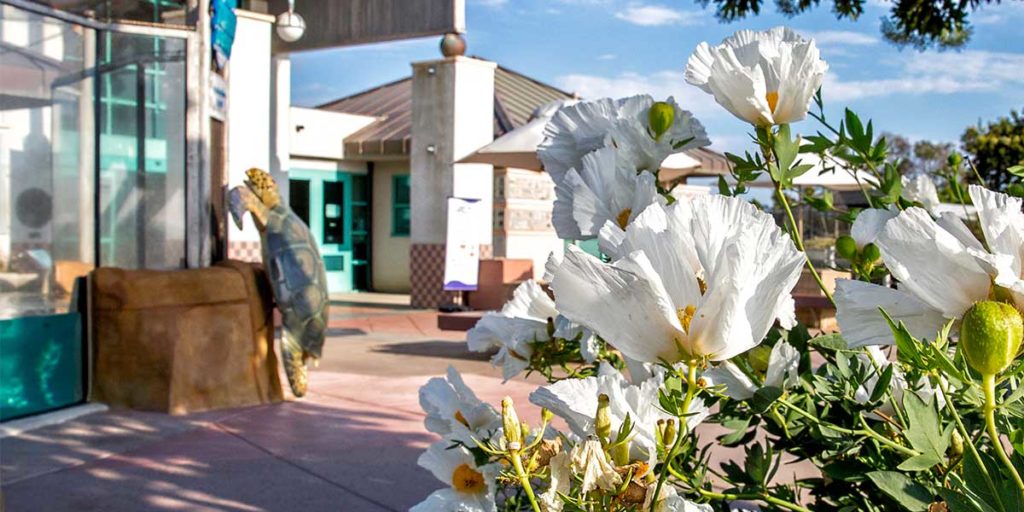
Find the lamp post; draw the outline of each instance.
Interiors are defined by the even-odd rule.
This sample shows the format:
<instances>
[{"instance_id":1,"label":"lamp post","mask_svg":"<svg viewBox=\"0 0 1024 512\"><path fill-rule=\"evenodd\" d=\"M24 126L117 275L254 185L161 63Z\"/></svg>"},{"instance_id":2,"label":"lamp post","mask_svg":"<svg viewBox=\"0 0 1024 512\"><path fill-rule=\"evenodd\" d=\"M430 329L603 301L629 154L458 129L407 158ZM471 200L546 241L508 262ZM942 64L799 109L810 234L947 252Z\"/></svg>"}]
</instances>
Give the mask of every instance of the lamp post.
<instances>
[{"instance_id":1,"label":"lamp post","mask_svg":"<svg viewBox=\"0 0 1024 512\"><path fill-rule=\"evenodd\" d=\"M297 41L302 37L306 28L306 24L303 18L298 14L294 12L294 0L289 0L288 5L288 10L277 17L276 24L276 31L279 37L285 42L290 43Z\"/></svg>"}]
</instances>

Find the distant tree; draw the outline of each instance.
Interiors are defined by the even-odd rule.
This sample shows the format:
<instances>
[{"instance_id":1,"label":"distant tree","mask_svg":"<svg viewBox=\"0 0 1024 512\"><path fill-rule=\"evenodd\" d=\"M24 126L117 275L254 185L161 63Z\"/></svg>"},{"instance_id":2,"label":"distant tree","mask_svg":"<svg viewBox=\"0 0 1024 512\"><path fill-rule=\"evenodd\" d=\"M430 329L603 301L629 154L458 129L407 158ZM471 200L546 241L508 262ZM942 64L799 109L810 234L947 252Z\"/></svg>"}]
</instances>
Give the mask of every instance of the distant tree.
<instances>
[{"instance_id":1,"label":"distant tree","mask_svg":"<svg viewBox=\"0 0 1024 512\"><path fill-rule=\"evenodd\" d=\"M949 143L921 140L913 143L903 136L897 134L885 133L889 156L900 161L898 168L901 174L923 173L935 176L941 173L944 167L948 166L948 158L954 148L953 144Z\"/></svg>"},{"instance_id":2,"label":"distant tree","mask_svg":"<svg viewBox=\"0 0 1024 512\"><path fill-rule=\"evenodd\" d=\"M1003 190L1012 183L1019 182L1021 179L1009 173L1007 169L1024 163L1024 112L1011 111L1009 116L1000 118L983 126L979 124L966 129L961 138L963 149L970 157L978 172L990 188Z\"/></svg>"},{"instance_id":3,"label":"distant tree","mask_svg":"<svg viewBox=\"0 0 1024 512\"><path fill-rule=\"evenodd\" d=\"M887 16L882 19L881 32L886 39L899 46L909 46L922 50L929 48L954 48L962 46L969 40L972 30L968 17L981 6L1001 4L1000 0L891 0L892 5ZM702 7L714 3L717 18L729 22L760 14L763 0L696 0ZM838 19L858 19L864 12L864 5L869 0L832 0L832 10ZM822 0L775 0L776 9L786 16L795 16L818 6ZM1006 0L1012 2L1020 0Z\"/></svg>"}]
</instances>

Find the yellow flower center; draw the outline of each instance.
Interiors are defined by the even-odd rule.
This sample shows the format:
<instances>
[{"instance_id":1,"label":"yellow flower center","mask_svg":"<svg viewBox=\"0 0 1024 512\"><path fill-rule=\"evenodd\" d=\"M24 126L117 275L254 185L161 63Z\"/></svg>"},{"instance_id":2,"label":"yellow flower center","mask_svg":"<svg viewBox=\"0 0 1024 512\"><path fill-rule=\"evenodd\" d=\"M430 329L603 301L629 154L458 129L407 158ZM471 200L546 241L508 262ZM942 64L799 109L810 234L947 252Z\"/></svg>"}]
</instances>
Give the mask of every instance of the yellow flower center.
<instances>
[{"instance_id":1,"label":"yellow flower center","mask_svg":"<svg viewBox=\"0 0 1024 512\"><path fill-rule=\"evenodd\" d=\"M625 229L629 221L632 211L630 208L625 208L616 216L616 221L620 228Z\"/></svg>"},{"instance_id":2,"label":"yellow flower center","mask_svg":"<svg viewBox=\"0 0 1024 512\"><path fill-rule=\"evenodd\" d=\"M677 310L677 315L680 322L684 330L688 335L691 322L694 316L696 311L696 307L691 304Z\"/></svg>"},{"instance_id":3,"label":"yellow flower center","mask_svg":"<svg viewBox=\"0 0 1024 512\"><path fill-rule=\"evenodd\" d=\"M461 411L456 411L454 415L454 419L460 423L469 428L469 424L465 417L462 415Z\"/></svg>"},{"instance_id":4,"label":"yellow flower center","mask_svg":"<svg viewBox=\"0 0 1024 512\"><path fill-rule=\"evenodd\" d=\"M462 464L453 470L452 479L452 485L458 491L468 493L478 493L482 491L487 487L482 474L471 467L467 464Z\"/></svg>"},{"instance_id":5,"label":"yellow flower center","mask_svg":"<svg viewBox=\"0 0 1024 512\"><path fill-rule=\"evenodd\" d=\"M770 108L770 110L774 115L779 99L779 95L777 91L775 91L766 93L766 99Z\"/></svg>"},{"instance_id":6,"label":"yellow flower center","mask_svg":"<svg viewBox=\"0 0 1024 512\"><path fill-rule=\"evenodd\" d=\"M697 278L700 292L702 296L707 293L707 285L705 281L701 278Z\"/></svg>"}]
</instances>

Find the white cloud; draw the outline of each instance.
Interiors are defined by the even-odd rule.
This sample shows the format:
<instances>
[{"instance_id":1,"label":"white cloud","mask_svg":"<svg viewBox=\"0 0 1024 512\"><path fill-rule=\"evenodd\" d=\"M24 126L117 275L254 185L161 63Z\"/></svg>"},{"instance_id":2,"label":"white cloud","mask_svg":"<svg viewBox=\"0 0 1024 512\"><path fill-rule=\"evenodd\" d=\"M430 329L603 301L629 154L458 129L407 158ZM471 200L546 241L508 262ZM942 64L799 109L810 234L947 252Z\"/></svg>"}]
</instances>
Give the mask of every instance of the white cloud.
<instances>
[{"instance_id":1,"label":"white cloud","mask_svg":"<svg viewBox=\"0 0 1024 512\"><path fill-rule=\"evenodd\" d=\"M646 5L634 3L629 5L624 9L615 13L615 17L632 24L644 26L683 25L695 25L704 17L702 11L692 11L678 10L658 5Z\"/></svg>"},{"instance_id":2,"label":"white cloud","mask_svg":"<svg viewBox=\"0 0 1024 512\"><path fill-rule=\"evenodd\" d=\"M485 6L490 7L499 7L503 6L507 4L508 0L473 0L476 4Z\"/></svg>"},{"instance_id":3,"label":"white cloud","mask_svg":"<svg viewBox=\"0 0 1024 512\"><path fill-rule=\"evenodd\" d=\"M722 115L723 111L714 101L712 96L686 83L683 71L666 70L645 74L628 72L612 77L578 74L563 75L555 79L555 84L562 89L575 92L585 99L595 99L607 97L618 98L639 94L649 94L658 100L673 96L683 109L690 110L701 119Z\"/></svg>"},{"instance_id":4,"label":"white cloud","mask_svg":"<svg viewBox=\"0 0 1024 512\"><path fill-rule=\"evenodd\" d=\"M814 39L818 46L864 46L877 44L879 40L877 36L861 32L837 30L825 30L821 31L799 31L799 33L805 37Z\"/></svg>"},{"instance_id":5,"label":"white cloud","mask_svg":"<svg viewBox=\"0 0 1024 512\"><path fill-rule=\"evenodd\" d=\"M837 74L829 73L824 80L823 89L826 101L844 101L901 94L997 93L1004 90L1019 90L1024 84L1024 53L991 52L974 50L955 53L912 53L902 62L902 74L895 78L874 79L843 81Z\"/></svg>"},{"instance_id":6,"label":"white cloud","mask_svg":"<svg viewBox=\"0 0 1024 512\"><path fill-rule=\"evenodd\" d=\"M607 53L601 55L596 58L599 60L613 60L617 58L617 54Z\"/></svg>"}]
</instances>

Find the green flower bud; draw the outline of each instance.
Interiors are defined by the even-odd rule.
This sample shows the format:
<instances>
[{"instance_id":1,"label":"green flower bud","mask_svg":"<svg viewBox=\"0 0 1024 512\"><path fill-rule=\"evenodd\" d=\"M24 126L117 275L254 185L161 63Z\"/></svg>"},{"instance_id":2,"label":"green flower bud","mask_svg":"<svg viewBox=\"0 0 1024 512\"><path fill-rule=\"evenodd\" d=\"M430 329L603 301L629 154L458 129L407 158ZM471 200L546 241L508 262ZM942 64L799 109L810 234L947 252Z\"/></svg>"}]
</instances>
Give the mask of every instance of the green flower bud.
<instances>
[{"instance_id":1,"label":"green flower bud","mask_svg":"<svg viewBox=\"0 0 1024 512\"><path fill-rule=\"evenodd\" d=\"M663 134L667 132L671 127L674 121L675 109L672 105L666 102L654 102L650 108L648 114L648 119L649 127L654 136L655 140L659 140Z\"/></svg>"},{"instance_id":2,"label":"green flower bud","mask_svg":"<svg viewBox=\"0 0 1024 512\"><path fill-rule=\"evenodd\" d=\"M958 457L964 454L964 440L957 430L953 430L952 432L950 448L950 455L953 457Z\"/></svg>"},{"instance_id":3,"label":"green flower bud","mask_svg":"<svg viewBox=\"0 0 1024 512\"><path fill-rule=\"evenodd\" d=\"M991 301L982 301L975 304L964 314L960 331L960 347L971 367L983 375L998 375L1011 365L1017 354L1024 336L1024 323L1019 312L1012 306L1006 303Z\"/></svg>"},{"instance_id":4,"label":"green flower bud","mask_svg":"<svg viewBox=\"0 0 1024 512\"><path fill-rule=\"evenodd\" d=\"M675 438L677 434L676 421L672 419L668 419L666 423L665 430L663 437L664 442L666 447L672 446L675 442Z\"/></svg>"},{"instance_id":5,"label":"green flower bud","mask_svg":"<svg viewBox=\"0 0 1024 512\"><path fill-rule=\"evenodd\" d=\"M842 257L848 260L853 260L857 253L857 248L855 240L852 237L845 235L838 238L835 243L835 247L838 254Z\"/></svg>"},{"instance_id":6,"label":"green flower bud","mask_svg":"<svg viewBox=\"0 0 1024 512\"><path fill-rule=\"evenodd\" d=\"M870 243L865 246L861 252L862 257L864 262L868 263L872 263L878 260L881 256L879 248L873 243Z\"/></svg>"},{"instance_id":7,"label":"green flower bud","mask_svg":"<svg viewBox=\"0 0 1024 512\"><path fill-rule=\"evenodd\" d=\"M554 416L554 414L549 410L545 408L541 408L541 414L542 422L546 424L551 422Z\"/></svg>"},{"instance_id":8,"label":"green flower bud","mask_svg":"<svg viewBox=\"0 0 1024 512\"><path fill-rule=\"evenodd\" d=\"M962 162L962 156L958 153L954 152L949 155L947 160L950 167L955 168L953 169L959 168Z\"/></svg>"},{"instance_id":9,"label":"green flower bud","mask_svg":"<svg viewBox=\"0 0 1024 512\"><path fill-rule=\"evenodd\" d=\"M595 418L595 432L603 445L607 444L611 437L611 423L609 407L609 397L605 394L598 395L598 406Z\"/></svg>"},{"instance_id":10,"label":"green flower bud","mask_svg":"<svg viewBox=\"0 0 1024 512\"><path fill-rule=\"evenodd\" d=\"M612 445L610 449L610 455L614 464L617 466L625 466L629 464L629 441L625 441L623 442Z\"/></svg>"},{"instance_id":11,"label":"green flower bud","mask_svg":"<svg viewBox=\"0 0 1024 512\"><path fill-rule=\"evenodd\" d=\"M762 373L766 372L768 367L771 353L771 347L760 345L747 352L747 358L749 363L755 370Z\"/></svg>"},{"instance_id":12,"label":"green flower bud","mask_svg":"<svg viewBox=\"0 0 1024 512\"><path fill-rule=\"evenodd\" d=\"M519 420L513 404L511 397L505 397L502 401L502 421L504 433L504 438L508 444L508 448L513 450L521 448L522 436Z\"/></svg>"}]
</instances>

